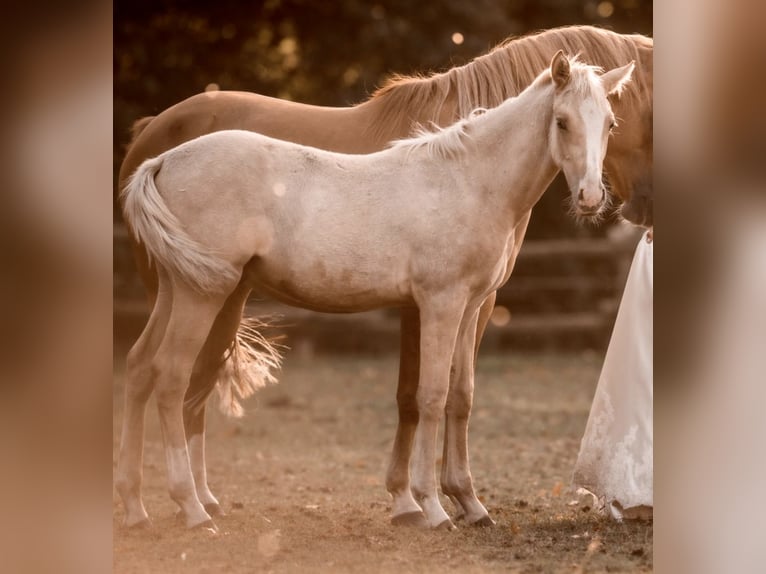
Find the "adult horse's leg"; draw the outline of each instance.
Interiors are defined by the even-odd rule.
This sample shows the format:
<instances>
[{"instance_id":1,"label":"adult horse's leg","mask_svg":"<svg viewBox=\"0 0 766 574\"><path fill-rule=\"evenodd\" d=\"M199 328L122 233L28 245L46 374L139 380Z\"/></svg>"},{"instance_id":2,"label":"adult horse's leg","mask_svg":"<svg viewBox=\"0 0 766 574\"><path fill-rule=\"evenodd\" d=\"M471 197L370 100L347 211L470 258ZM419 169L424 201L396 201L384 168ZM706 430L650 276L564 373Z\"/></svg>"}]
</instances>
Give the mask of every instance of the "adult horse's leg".
<instances>
[{"instance_id":1,"label":"adult horse's leg","mask_svg":"<svg viewBox=\"0 0 766 574\"><path fill-rule=\"evenodd\" d=\"M401 309L400 360L397 399L399 420L387 474L386 487L393 498L392 523L396 525L427 527L428 523L422 510L413 497L410 486L410 475L409 466L413 440L419 417L416 397L419 376L420 338L420 324L419 311L415 306Z\"/></svg>"},{"instance_id":2,"label":"adult horse's leg","mask_svg":"<svg viewBox=\"0 0 766 574\"><path fill-rule=\"evenodd\" d=\"M485 300L479 310L476 330L475 331L475 340L473 353L474 355L473 362L474 368L478 358L478 354L482 338L494 309L497 292L492 292Z\"/></svg>"},{"instance_id":3,"label":"adult horse's leg","mask_svg":"<svg viewBox=\"0 0 766 574\"><path fill-rule=\"evenodd\" d=\"M115 482L125 508L125 526L132 527L149 525L149 519L141 498L141 491L143 468L143 441L146 404L154 387L154 381L151 368L151 362L164 335L170 314L172 298L169 282L163 282L157 293L154 306L147 325L127 356L126 363L125 406L123 416L123 428Z\"/></svg>"},{"instance_id":4,"label":"adult horse's leg","mask_svg":"<svg viewBox=\"0 0 766 574\"><path fill-rule=\"evenodd\" d=\"M226 299L225 295L200 294L184 284L177 282L173 285L173 304L165 335L151 365L154 371L159 415L165 447L170 497L179 505L185 516L187 527L214 526L209 515L198 498L191 469L183 418L183 403L195 362Z\"/></svg>"},{"instance_id":5,"label":"adult horse's leg","mask_svg":"<svg viewBox=\"0 0 766 574\"><path fill-rule=\"evenodd\" d=\"M188 445L191 467L194 478L197 494L206 511L213 517L225 514L218 501L208 486L205 457L205 424L207 399L214 387L224 361L225 352L230 348L239 327L244 307L251 289L243 280L230 295L216 318L215 322L196 361L184 402L184 426Z\"/></svg>"},{"instance_id":6,"label":"adult horse's leg","mask_svg":"<svg viewBox=\"0 0 766 574\"><path fill-rule=\"evenodd\" d=\"M494 524L485 508L475 495L470 469L467 443L468 425L473 400L475 356L478 348L476 344L480 334L479 329L483 332L486 322L479 326L480 310L468 310L462 321L455 348L450 384L445 411L446 415L441 480L442 492L452 500L458 510L469 524L486 526ZM483 309L487 306L487 302L494 304L494 295L484 302Z\"/></svg>"},{"instance_id":7,"label":"adult horse's leg","mask_svg":"<svg viewBox=\"0 0 766 574\"><path fill-rule=\"evenodd\" d=\"M436 487L435 459L438 425L445 407L449 384L450 367L459 325L465 311L465 297L462 293L452 292L419 300L421 341L420 346L420 376L416 395L419 415L419 420L414 439L414 449L412 491L425 516L429 526L439 528L455 528L440 503Z\"/></svg>"},{"instance_id":8,"label":"adult horse's leg","mask_svg":"<svg viewBox=\"0 0 766 574\"><path fill-rule=\"evenodd\" d=\"M156 268L151 262L144 246L137 241L132 235L130 229L131 237L130 245L133 253L137 271L145 288L146 293L150 306L154 305L157 296L159 280Z\"/></svg>"}]
</instances>

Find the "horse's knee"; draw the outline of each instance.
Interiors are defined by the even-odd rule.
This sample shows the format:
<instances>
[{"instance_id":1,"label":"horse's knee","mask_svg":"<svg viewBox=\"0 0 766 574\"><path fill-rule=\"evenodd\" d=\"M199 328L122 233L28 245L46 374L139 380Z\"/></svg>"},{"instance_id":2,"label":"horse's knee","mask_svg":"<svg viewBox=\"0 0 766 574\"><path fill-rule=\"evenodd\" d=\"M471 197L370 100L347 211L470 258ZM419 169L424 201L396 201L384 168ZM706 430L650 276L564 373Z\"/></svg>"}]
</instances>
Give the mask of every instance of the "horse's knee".
<instances>
[{"instance_id":1,"label":"horse's knee","mask_svg":"<svg viewBox=\"0 0 766 574\"><path fill-rule=\"evenodd\" d=\"M138 375L140 376L129 377L125 387L126 396L131 402L143 403L147 402L154 388L154 384L150 377Z\"/></svg>"},{"instance_id":2,"label":"horse's knee","mask_svg":"<svg viewBox=\"0 0 766 574\"><path fill-rule=\"evenodd\" d=\"M451 381L447 399L446 410L447 414L451 414L457 416L467 416L472 408L473 396L473 373L468 369L472 369L472 365L468 364L463 360L457 364L453 364L453 377Z\"/></svg>"},{"instance_id":3,"label":"horse's knee","mask_svg":"<svg viewBox=\"0 0 766 574\"><path fill-rule=\"evenodd\" d=\"M449 415L456 417L463 417L467 418L471 411L473 399L473 393L470 389L456 388L450 391L445 408L445 412Z\"/></svg>"},{"instance_id":4,"label":"horse's knee","mask_svg":"<svg viewBox=\"0 0 766 574\"><path fill-rule=\"evenodd\" d=\"M419 417L429 420L438 420L444 411L447 400L447 394L446 389L424 389L422 388L418 390L416 404Z\"/></svg>"},{"instance_id":5,"label":"horse's knee","mask_svg":"<svg viewBox=\"0 0 766 574\"><path fill-rule=\"evenodd\" d=\"M407 391L409 392L401 392L397 393L397 404L400 421L411 422L417 423L419 417L418 404L416 393Z\"/></svg>"}]
</instances>

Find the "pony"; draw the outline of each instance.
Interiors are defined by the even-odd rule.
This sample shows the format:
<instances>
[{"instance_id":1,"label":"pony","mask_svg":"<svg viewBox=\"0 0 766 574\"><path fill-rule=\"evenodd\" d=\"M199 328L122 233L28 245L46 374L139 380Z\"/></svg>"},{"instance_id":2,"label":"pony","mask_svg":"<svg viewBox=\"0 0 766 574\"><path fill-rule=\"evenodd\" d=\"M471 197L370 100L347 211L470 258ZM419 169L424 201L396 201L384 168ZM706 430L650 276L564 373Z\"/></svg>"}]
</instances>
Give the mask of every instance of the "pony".
<instances>
[{"instance_id":1,"label":"pony","mask_svg":"<svg viewBox=\"0 0 766 574\"><path fill-rule=\"evenodd\" d=\"M508 280L518 250L517 229L527 224L531 210L560 169L564 172L574 205L584 214L596 215L607 203L601 168L616 121L607 96L620 92L631 77L634 62L604 73L559 52L528 88L496 107L435 131L421 130L412 138L395 141L388 149L367 155L347 155L287 142L245 130L225 130L201 136L141 163L122 192L124 218L159 270L158 298L146 327L128 355L126 414L117 471L117 486L126 510L126 523L133 525L149 520L139 494L144 398L155 388L164 440L170 496L180 506L188 527L215 527L198 494L188 454L183 415L184 401L200 353L228 297L244 283L290 305L327 312L355 312L384 307L416 306L420 319L420 356L416 402L419 422L397 438L403 444L389 466L385 485L393 499L393 519L435 528L455 528L438 497L435 472L437 431L442 413L446 410L445 452L441 480L443 491L457 501L469 524L491 520L471 485L465 440L473 390L473 368L479 311L486 299ZM273 350L229 355L235 371L263 374L277 362Z\"/></svg>"},{"instance_id":2,"label":"pony","mask_svg":"<svg viewBox=\"0 0 766 574\"><path fill-rule=\"evenodd\" d=\"M449 125L479 107L494 107L510 96L516 95L547 67L556 50L578 53L590 63L609 69L636 61L633 79L620 96L611 97L615 115L621 119L620 128L611 137L605 164L613 193L624 201L632 218L643 218L639 210L632 210L633 198L651 190L652 148L652 98L653 40L642 35L624 35L589 26L570 26L510 39L465 65L429 76L394 76L362 104L341 108L312 106L244 92L225 91L200 93L171 107L154 117L141 118L133 126L133 137L120 168L118 186L123 189L129 177L143 161L200 135L224 129L245 129L280 139L333 151L358 154L380 151L392 140L407 137L423 124ZM234 376L234 393L226 393L226 411L240 414L239 399L251 395L253 388L245 374L227 369L226 357L244 348L240 343L252 332L241 318L251 288L245 281L228 297L198 358L185 403L184 416L192 467L200 500L213 516L224 513L207 483L205 459L205 423L206 401L218 382ZM399 422L391 459L397 459L405 437L410 436L419 419L415 397L418 384L420 319L416 307L401 307L400 369L397 395ZM158 290L157 272L149 262L146 252L132 237L137 266L153 306ZM491 293L480 311L476 340L477 348L494 306L495 294ZM520 249L526 230L526 224L517 226L514 241Z\"/></svg>"}]
</instances>

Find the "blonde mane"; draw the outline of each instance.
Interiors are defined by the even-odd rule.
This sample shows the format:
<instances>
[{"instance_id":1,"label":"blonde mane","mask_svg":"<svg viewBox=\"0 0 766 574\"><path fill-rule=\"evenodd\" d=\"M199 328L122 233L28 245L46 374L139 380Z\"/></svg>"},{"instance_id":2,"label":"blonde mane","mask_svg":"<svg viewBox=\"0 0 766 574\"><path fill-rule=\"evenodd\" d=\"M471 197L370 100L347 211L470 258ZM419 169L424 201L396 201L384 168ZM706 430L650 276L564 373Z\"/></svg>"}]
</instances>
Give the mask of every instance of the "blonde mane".
<instances>
[{"instance_id":1,"label":"blonde mane","mask_svg":"<svg viewBox=\"0 0 766 574\"><path fill-rule=\"evenodd\" d=\"M425 149L428 156L444 159L453 159L463 151L468 138L467 127L473 117L468 117L444 128L431 124L430 128L421 125L416 128L412 137L392 141L388 146L398 149L406 149L408 154L417 149Z\"/></svg>"},{"instance_id":2,"label":"blonde mane","mask_svg":"<svg viewBox=\"0 0 766 574\"><path fill-rule=\"evenodd\" d=\"M370 98L380 102L381 109L371 130L384 139L386 133L395 128L411 122L410 110L421 110L425 117L436 122L448 101L454 99L455 107L451 120L466 117L476 107L494 108L509 97L517 95L534 80L537 75L549 65L551 56L560 48L571 56L580 55L590 63L596 62L605 69L621 66L632 60L640 62L639 48L650 48L653 44L652 39L641 35L622 35L592 26L572 26L548 30L540 33L507 39L485 55L477 57L466 65L428 76L415 76L393 75ZM651 87L642 73L637 73L620 98L628 106L651 98Z\"/></svg>"}]
</instances>

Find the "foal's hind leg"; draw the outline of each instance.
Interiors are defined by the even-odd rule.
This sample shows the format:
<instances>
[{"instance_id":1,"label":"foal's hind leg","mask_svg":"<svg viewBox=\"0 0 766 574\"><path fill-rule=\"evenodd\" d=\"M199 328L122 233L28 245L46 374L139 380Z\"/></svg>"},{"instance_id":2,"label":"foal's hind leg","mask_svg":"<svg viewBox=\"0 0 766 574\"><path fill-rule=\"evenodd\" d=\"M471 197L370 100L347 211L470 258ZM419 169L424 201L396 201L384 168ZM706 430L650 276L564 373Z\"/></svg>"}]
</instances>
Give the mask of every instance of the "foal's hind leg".
<instances>
[{"instance_id":1,"label":"foal's hind leg","mask_svg":"<svg viewBox=\"0 0 766 574\"><path fill-rule=\"evenodd\" d=\"M143 441L146 404L154 388L154 383L151 367L151 361L163 337L170 314L172 298L168 278L164 275L164 281L160 283L154 306L148 322L141 335L130 351L126 361L125 403L123 418L123 428L115 482L125 508L125 526L132 527L148 525L149 519L141 498L143 455Z\"/></svg>"},{"instance_id":2,"label":"foal's hind leg","mask_svg":"<svg viewBox=\"0 0 766 574\"><path fill-rule=\"evenodd\" d=\"M470 471L467 442L468 426L473 397L478 314L478 310L474 309L466 313L459 332L453 359L453 372L447 399L441 483L443 493L449 496L468 523L485 526L494 524L485 508L475 495Z\"/></svg>"},{"instance_id":3,"label":"foal's hind leg","mask_svg":"<svg viewBox=\"0 0 766 574\"><path fill-rule=\"evenodd\" d=\"M165 447L170 495L184 513L187 527L212 525L211 519L198 498L191 469L183 420L183 403L194 365L217 316L225 301L225 295L201 295L184 284L176 283L173 287L173 304L171 314L164 337L153 362L158 406Z\"/></svg>"},{"instance_id":4,"label":"foal's hind leg","mask_svg":"<svg viewBox=\"0 0 766 574\"><path fill-rule=\"evenodd\" d=\"M213 517L225 514L218 501L208 486L205 457L205 424L207 399L214 387L224 361L225 352L231 347L241 321L243 310L251 289L243 280L227 299L214 324L196 361L184 403L184 423L192 471L194 477L197 494L206 511Z\"/></svg>"}]
</instances>

